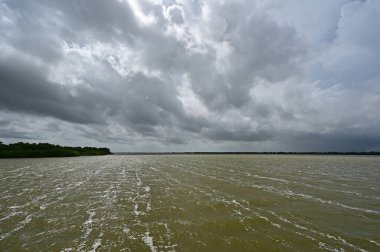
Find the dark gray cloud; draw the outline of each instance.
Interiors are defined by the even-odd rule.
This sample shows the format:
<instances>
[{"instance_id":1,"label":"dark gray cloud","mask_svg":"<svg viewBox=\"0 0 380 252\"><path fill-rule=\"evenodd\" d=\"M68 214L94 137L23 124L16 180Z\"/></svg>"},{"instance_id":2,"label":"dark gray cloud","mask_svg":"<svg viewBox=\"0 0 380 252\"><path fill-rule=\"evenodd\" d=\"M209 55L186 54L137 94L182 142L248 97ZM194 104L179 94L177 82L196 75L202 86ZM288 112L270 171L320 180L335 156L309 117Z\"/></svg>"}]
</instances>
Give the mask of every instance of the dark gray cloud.
<instances>
[{"instance_id":1,"label":"dark gray cloud","mask_svg":"<svg viewBox=\"0 0 380 252\"><path fill-rule=\"evenodd\" d=\"M0 107L7 110L47 115L75 123L101 123L103 119L93 112L96 106L93 102L96 97L92 90L80 90L80 92L86 92L86 95L90 95L92 99L87 102L80 94L76 95L70 94L70 90L66 89L62 86L49 82L38 72L40 70L19 61L14 61L8 58L7 62L0 62L0 74L1 78L0 95Z\"/></svg>"},{"instance_id":2,"label":"dark gray cloud","mask_svg":"<svg viewBox=\"0 0 380 252\"><path fill-rule=\"evenodd\" d=\"M338 0L314 3L302 1L200 1L113 0L109 1L48 1L0 0L0 138L6 141L30 140L75 145L107 145L116 150L140 151L191 150L367 150L380 148L380 117L377 112L380 102L380 34L375 25L380 22L380 3L374 0L362 1Z\"/></svg>"}]
</instances>

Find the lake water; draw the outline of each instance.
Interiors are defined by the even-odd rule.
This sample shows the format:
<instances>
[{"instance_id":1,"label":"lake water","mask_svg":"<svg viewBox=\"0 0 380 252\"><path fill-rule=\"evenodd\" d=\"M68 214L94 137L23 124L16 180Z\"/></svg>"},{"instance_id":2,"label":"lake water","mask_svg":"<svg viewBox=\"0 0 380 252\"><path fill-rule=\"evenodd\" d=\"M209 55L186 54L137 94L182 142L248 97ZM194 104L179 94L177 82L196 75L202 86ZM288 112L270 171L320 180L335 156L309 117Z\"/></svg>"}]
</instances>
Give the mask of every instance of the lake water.
<instances>
[{"instance_id":1,"label":"lake water","mask_svg":"<svg viewBox=\"0 0 380 252\"><path fill-rule=\"evenodd\" d=\"M33 159L0 159L0 251L380 251L380 157L359 156L227 155L186 155L116 156Z\"/></svg>"}]
</instances>

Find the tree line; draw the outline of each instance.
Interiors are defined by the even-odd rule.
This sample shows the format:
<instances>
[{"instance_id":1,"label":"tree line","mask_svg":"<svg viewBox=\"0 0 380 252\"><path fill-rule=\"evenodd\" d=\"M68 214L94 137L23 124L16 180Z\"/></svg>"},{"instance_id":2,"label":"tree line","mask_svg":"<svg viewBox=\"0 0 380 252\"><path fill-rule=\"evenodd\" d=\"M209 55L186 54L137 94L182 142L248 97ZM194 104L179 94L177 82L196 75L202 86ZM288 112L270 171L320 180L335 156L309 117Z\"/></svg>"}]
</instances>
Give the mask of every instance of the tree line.
<instances>
[{"instance_id":1,"label":"tree line","mask_svg":"<svg viewBox=\"0 0 380 252\"><path fill-rule=\"evenodd\" d=\"M0 158L23 158L46 157L67 157L84 156L101 155L105 155L112 154L108 148L84 147L70 147L64 146L54 145L47 143L26 143L20 142L7 145L0 141Z\"/></svg>"}]
</instances>

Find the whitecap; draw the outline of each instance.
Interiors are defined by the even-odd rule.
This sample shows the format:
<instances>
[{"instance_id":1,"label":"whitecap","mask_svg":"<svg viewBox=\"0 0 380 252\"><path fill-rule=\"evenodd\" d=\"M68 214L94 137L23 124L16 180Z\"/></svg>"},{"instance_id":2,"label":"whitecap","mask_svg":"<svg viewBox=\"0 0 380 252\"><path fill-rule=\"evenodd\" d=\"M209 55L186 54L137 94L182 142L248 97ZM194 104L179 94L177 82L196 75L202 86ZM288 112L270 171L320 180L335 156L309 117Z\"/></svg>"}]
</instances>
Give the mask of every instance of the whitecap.
<instances>
[{"instance_id":1,"label":"whitecap","mask_svg":"<svg viewBox=\"0 0 380 252\"><path fill-rule=\"evenodd\" d=\"M97 249L98 248L101 246L102 239L98 239L100 238L96 239L93 245L91 250L88 252L95 252Z\"/></svg>"},{"instance_id":2,"label":"whitecap","mask_svg":"<svg viewBox=\"0 0 380 252\"><path fill-rule=\"evenodd\" d=\"M154 237L150 236L150 232L146 232L144 237L143 240L146 245L150 248L151 252L155 252L157 251L153 243L153 238Z\"/></svg>"}]
</instances>

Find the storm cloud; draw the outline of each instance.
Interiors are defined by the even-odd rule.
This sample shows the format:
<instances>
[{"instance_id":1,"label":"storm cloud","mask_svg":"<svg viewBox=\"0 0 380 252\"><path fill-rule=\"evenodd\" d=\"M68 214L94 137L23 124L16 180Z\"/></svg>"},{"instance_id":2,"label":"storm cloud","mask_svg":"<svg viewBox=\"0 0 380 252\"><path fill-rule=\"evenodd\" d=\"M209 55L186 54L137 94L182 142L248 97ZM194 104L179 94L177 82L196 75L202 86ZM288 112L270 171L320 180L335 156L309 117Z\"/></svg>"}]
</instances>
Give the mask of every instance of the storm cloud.
<instances>
[{"instance_id":1,"label":"storm cloud","mask_svg":"<svg viewBox=\"0 0 380 252\"><path fill-rule=\"evenodd\" d=\"M164 0L52 1L0 0L0 139L5 142L26 141L42 141L60 144L108 146L114 151L327 151L376 150L380 148L380 63L380 2L375 0L359 1L344 0L324 1L241 1Z\"/></svg>"}]
</instances>

